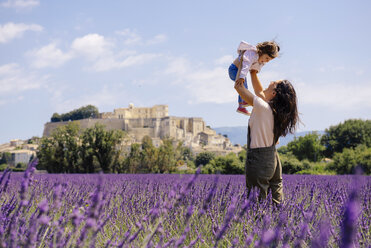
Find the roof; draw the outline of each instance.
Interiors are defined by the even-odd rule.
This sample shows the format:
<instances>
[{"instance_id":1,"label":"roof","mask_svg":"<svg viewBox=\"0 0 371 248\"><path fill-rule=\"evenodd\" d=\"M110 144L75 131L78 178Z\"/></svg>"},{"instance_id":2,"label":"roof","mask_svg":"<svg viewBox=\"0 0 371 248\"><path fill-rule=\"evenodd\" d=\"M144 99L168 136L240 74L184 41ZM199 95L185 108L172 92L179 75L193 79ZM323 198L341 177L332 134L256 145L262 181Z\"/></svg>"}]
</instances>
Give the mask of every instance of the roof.
<instances>
[{"instance_id":1,"label":"roof","mask_svg":"<svg viewBox=\"0 0 371 248\"><path fill-rule=\"evenodd\" d=\"M23 150L14 150L9 152L12 153L16 153L14 154L23 153L32 154L35 152L28 150L21 149Z\"/></svg>"}]
</instances>

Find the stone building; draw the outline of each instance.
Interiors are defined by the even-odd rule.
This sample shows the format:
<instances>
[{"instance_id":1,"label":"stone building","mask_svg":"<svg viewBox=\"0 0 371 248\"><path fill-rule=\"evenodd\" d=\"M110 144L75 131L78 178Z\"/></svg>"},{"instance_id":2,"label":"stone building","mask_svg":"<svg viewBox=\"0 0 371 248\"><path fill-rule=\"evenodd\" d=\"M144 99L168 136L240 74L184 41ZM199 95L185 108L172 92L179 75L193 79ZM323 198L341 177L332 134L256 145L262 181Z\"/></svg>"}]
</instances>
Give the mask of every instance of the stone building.
<instances>
[{"instance_id":1,"label":"stone building","mask_svg":"<svg viewBox=\"0 0 371 248\"><path fill-rule=\"evenodd\" d=\"M25 142L19 139L12 139L14 140L10 140L10 145L16 147L21 145Z\"/></svg>"},{"instance_id":2,"label":"stone building","mask_svg":"<svg viewBox=\"0 0 371 248\"><path fill-rule=\"evenodd\" d=\"M34 151L26 150L22 149L24 150L17 150L11 151L12 157L12 165L15 166L19 163L28 164L31 158L31 157L36 155L36 152Z\"/></svg>"},{"instance_id":3,"label":"stone building","mask_svg":"<svg viewBox=\"0 0 371 248\"><path fill-rule=\"evenodd\" d=\"M83 119L78 121L82 129L93 127L97 123L103 124L107 130L119 129L127 132L130 137L130 143L136 142L140 143L143 137L147 136L151 137L155 145L159 146L161 138L172 138L183 141L185 145L199 151L204 146L214 147L217 150L224 150L229 147L233 147L229 139L221 135L216 134L214 130L207 128L202 118L196 117L180 117L168 116L168 105L156 105L148 108L140 107L135 107L131 103L128 108L118 108L111 112L100 113L100 118L94 119ZM43 136L49 136L55 128L69 123L67 122L50 122L45 124ZM237 148L238 152L242 148Z\"/></svg>"}]
</instances>

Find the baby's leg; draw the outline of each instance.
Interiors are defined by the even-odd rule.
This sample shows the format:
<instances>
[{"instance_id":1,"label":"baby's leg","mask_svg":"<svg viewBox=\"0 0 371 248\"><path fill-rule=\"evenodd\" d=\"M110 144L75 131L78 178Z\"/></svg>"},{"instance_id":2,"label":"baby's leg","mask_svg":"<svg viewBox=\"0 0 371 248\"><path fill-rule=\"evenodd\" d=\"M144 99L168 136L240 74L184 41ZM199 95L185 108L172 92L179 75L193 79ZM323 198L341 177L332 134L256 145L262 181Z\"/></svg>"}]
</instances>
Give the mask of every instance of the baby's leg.
<instances>
[{"instance_id":1,"label":"baby's leg","mask_svg":"<svg viewBox=\"0 0 371 248\"><path fill-rule=\"evenodd\" d=\"M238 101L240 106L241 105L243 107L249 106L248 105L239 95ZM245 77L244 84L244 86L247 90L248 88L247 81Z\"/></svg>"},{"instance_id":2,"label":"baby's leg","mask_svg":"<svg viewBox=\"0 0 371 248\"><path fill-rule=\"evenodd\" d=\"M229 67L229 71L228 69L230 79L234 81L236 80L236 77L238 70L237 66L233 64L232 63Z\"/></svg>"},{"instance_id":3,"label":"baby's leg","mask_svg":"<svg viewBox=\"0 0 371 248\"><path fill-rule=\"evenodd\" d=\"M247 109L243 106L248 104L238 95L238 107L236 111L243 114L248 115L250 115L250 112L246 110ZM228 70L230 79L234 81L236 80L236 78L238 71L238 67L232 63L229 68ZM246 77L245 80L244 85L246 89L247 87Z\"/></svg>"}]
</instances>

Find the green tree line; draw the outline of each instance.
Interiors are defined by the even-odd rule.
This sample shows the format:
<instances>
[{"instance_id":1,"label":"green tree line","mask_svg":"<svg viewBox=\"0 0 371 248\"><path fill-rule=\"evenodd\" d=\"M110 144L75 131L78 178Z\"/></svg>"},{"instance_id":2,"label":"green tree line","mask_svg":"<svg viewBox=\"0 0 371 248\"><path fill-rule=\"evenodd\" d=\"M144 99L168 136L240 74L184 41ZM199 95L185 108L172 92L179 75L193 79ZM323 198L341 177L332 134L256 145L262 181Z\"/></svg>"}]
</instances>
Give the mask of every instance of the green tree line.
<instances>
[{"instance_id":1,"label":"green tree line","mask_svg":"<svg viewBox=\"0 0 371 248\"><path fill-rule=\"evenodd\" d=\"M92 105L87 105L71 111L67 113L62 114L54 113L51 118L51 122L71 121L84 119L89 118L96 118L100 115L99 114L98 108Z\"/></svg>"},{"instance_id":2,"label":"green tree line","mask_svg":"<svg viewBox=\"0 0 371 248\"><path fill-rule=\"evenodd\" d=\"M118 130L105 131L104 126L98 124L82 131L74 121L67 125L57 128L51 137L42 137L37 155L39 159L39 169L43 169L53 173L94 173L101 171L108 173L193 173L197 167L202 165L202 173L243 174L246 155L246 147L238 154L231 153L224 156L218 156L210 152L203 152L194 156L190 148L183 146L182 142L177 142L171 139L164 139L159 147L154 146L150 137L145 136L140 144L132 144L126 151L124 144L128 134ZM352 119L326 129L324 135L313 132L301 137L297 137L287 145L278 148L284 174L348 174L353 173L355 167L360 166L366 174L370 174L371 166L371 120L356 120Z\"/></svg>"},{"instance_id":3,"label":"green tree line","mask_svg":"<svg viewBox=\"0 0 371 248\"><path fill-rule=\"evenodd\" d=\"M41 139L37 156L39 160L38 167L39 170L46 170L50 173L94 173L102 171L106 173L194 173L198 166L203 166L202 173L209 173L236 174L242 174L244 171L245 150L238 155L232 153L225 156L217 156L213 153L209 152L202 152L195 157L189 147L183 146L182 142L175 141L172 139L163 139L161 144L158 148L153 145L152 140L149 136L145 136L140 144L136 143L130 145L129 150L125 145L127 134L120 130L105 130L104 126L97 123L94 127L83 130L80 129L78 122L71 122L66 125L59 127L52 133L50 137L45 137Z\"/></svg>"},{"instance_id":4,"label":"green tree line","mask_svg":"<svg viewBox=\"0 0 371 248\"><path fill-rule=\"evenodd\" d=\"M371 174L371 120L349 119L337 125L327 128L322 136L315 132L310 133L304 136L296 138L285 146L278 148L280 155L283 169L283 173L290 174L298 173L307 174L353 174L356 167L361 167L365 174Z\"/></svg>"},{"instance_id":5,"label":"green tree line","mask_svg":"<svg viewBox=\"0 0 371 248\"><path fill-rule=\"evenodd\" d=\"M117 162L120 154L120 149L119 145L125 134L119 130L114 130L106 131L103 125L98 124L81 132L78 122L71 122L64 126L59 127L54 131L50 137L45 137L41 139L37 155L39 160L38 169L42 169L52 173L94 173L98 171L111 172L119 172L120 168Z\"/></svg>"}]
</instances>

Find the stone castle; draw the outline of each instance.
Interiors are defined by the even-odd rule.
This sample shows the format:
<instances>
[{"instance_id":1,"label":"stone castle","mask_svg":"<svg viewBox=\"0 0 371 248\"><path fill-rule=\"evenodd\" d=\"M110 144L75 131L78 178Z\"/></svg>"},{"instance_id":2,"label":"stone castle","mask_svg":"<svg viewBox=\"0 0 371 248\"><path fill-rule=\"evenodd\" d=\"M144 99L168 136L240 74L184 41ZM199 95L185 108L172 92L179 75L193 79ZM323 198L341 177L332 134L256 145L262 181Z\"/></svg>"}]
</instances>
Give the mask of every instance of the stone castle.
<instances>
[{"instance_id":1,"label":"stone castle","mask_svg":"<svg viewBox=\"0 0 371 248\"><path fill-rule=\"evenodd\" d=\"M162 138L172 138L179 141L183 141L185 146L190 147L195 154L204 151L211 151L220 154L226 154L230 152L238 153L242 148L239 146L234 146L229 139L217 133L212 129L206 126L202 118L190 117L176 117L168 115L168 105L156 105L152 107L135 107L131 103L128 108L120 108L116 109L112 112L105 112L100 114L100 118L93 118L78 120L82 129L93 127L97 123L103 124L107 130L119 129L125 131L129 134L129 145L132 143L140 143L143 137L147 136L151 137L155 146L160 146ZM59 126L68 124L68 122L47 122L44 127L43 136L50 136L51 132Z\"/></svg>"}]
</instances>

